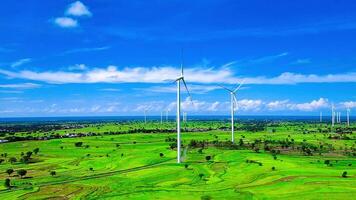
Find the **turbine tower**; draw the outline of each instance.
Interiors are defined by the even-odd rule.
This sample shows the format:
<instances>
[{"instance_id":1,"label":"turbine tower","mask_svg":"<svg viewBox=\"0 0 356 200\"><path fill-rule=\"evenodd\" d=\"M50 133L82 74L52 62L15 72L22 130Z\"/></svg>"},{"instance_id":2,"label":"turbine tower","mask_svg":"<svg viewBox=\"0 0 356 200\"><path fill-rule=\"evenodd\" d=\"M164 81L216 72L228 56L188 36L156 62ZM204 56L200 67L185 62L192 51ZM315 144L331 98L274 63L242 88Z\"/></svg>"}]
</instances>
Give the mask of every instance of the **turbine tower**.
<instances>
[{"instance_id":1,"label":"turbine tower","mask_svg":"<svg viewBox=\"0 0 356 200\"><path fill-rule=\"evenodd\" d=\"M231 108L231 138L232 136L231 140L233 144L234 142L234 116L235 104L237 107L236 93L241 87L242 86L244 81L242 81L238 87L234 90L231 90L223 86L219 86L226 90L230 93Z\"/></svg>"},{"instance_id":2,"label":"turbine tower","mask_svg":"<svg viewBox=\"0 0 356 200\"><path fill-rule=\"evenodd\" d=\"M332 121L331 119L332 123L332 127L334 127L335 119L335 113L334 108L334 104L332 104L332 114L331 112L332 116Z\"/></svg>"},{"instance_id":3,"label":"turbine tower","mask_svg":"<svg viewBox=\"0 0 356 200\"><path fill-rule=\"evenodd\" d=\"M162 125L163 121L163 111L161 111L161 118L160 122Z\"/></svg>"},{"instance_id":4,"label":"turbine tower","mask_svg":"<svg viewBox=\"0 0 356 200\"><path fill-rule=\"evenodd\" d=\"M183 83L186 90L188 94L191 101L192 101L192 99L189 91L184 78L183 64L183 60L182 58L181 65L181 72L180 76L174 81L177 83L177 103L176 101L177 109L177 114L176 118L177 124L177 163L180 163L181 161L181 141L180 137L181 129L180 120L181 116L180 113L181 109L181 105L180 90L181 82ZM183 52L182 55L183 57Z\"/></svg>"},{"instance_id":5,"label":"turbine tower","mask_svg":"<svg viewBox=\"0 0 356 200\"><path fill-rule=\"evenodd\" d=\"M168 112L169 112L167 108L166 113L166 122L168 122Z\"/></svg>"}]
</instances>

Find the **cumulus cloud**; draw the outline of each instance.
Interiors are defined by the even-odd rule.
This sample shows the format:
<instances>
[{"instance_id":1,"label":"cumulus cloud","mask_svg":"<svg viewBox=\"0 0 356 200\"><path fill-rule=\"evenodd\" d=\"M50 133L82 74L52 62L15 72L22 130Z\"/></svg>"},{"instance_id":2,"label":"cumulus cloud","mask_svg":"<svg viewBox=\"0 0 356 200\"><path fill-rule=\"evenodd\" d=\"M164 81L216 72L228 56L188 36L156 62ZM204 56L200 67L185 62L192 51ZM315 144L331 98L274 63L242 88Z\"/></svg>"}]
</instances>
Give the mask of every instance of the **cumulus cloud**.
<instances>
[{"instance_id":1,"label":"cumulus cloud","mask_svg":"<svg viewBox=\"0 0 356 200\"><path fill-rule=\"evenodd\" d=\"M78 1L75 2L69 5L65 13L66 15L77 16L77 17L82 16L92 16L92 14L87 7L82 2Z\"/></svg>"},{"instance_id":2,"label":"cumulus cloud","mask_svg":"<svg viewBox=\"0 0 356 200\"><path fill-rule=\"evenodd\" d=\"M349 101L345 102L341 102L340 104L345 108L356 108L356 101Z\"/></svg>"},{"instance_id":3,"label":"cumulus cloud","mask_svg":"<svg viewBox=\"0 0 356 200\"><path fill-rule=\"evenodd\" d=\"M330 106L328 100L324 98L320 98L317 100L312 100L311 102L301 103L293 103L288 100L273 101L266 104L267 109L273 111L288 110L307 111L314 111L320 109L326 108Z\"/></svg>"},{"instance_id":4,"label":"cumulus cloud","mask_svg":"<svg viewBox=\"0 0 356 200\"><path fill-rule=\"evenodd\" d=\"M39 81L58 84L75 83L164 83L168 80L174 80L180 73L179 69L171 66L153 67L128 67L121 69L111 65L106 68L96 68L82 72L60 71L44 71L40 72L28 70L18 71L0 70L0 74L6 75L11 78L15 78ZM308 75L286 72L274 77L266 77L262 76L256 77L247 77L243 78L237 77L235 75L230 69L224 68L202 68L197 67L185 69L185 77L188 83L215 84L220 83L235 84L245 80L245 84L287 84L310 83L330 83L343 82L356 83L356 73L330 74L326 75L306 74Z\"/></svg>"},{"instance_id":5,"label":"cumulus cloud","mask_svg":"<svg viewBox=\"0 0 356 200\"><path fill-rule=\"evenodd\" d=\"M59 17L54 20L54 22L55 24L63 28L73 28L78 26L78 21L72 18L68 17Z\"/></svg>"}]
</instances>

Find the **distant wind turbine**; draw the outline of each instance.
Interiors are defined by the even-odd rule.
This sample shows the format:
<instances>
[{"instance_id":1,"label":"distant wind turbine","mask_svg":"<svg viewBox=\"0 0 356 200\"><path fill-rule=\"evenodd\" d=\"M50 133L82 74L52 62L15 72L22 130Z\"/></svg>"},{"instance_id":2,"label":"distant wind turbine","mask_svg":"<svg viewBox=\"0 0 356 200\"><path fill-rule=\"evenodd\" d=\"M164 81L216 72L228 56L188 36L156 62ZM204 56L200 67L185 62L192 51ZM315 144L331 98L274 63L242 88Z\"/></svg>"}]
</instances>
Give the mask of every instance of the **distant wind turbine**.
<instances>
[{"instance_id":1,"label":"distant wind turbine","mask_svg":"<svg viewBox=\"0 0 356 200\"><path fill-rule=\"evenodd\" d=\"M332 104L332 109L331 107L332 113L331 112L332 116L332 121L331 119L332 123L332 127L334 127L335 119L335 113L334 108L334 104Z\"/></svg>"},{"instance_id":2,"label":"distant wind turbine","mask_svg":"<svg viewBox=\"0 0 356 200\"><path fill-rule=\"evenodd\" d=\"M166 122L168 122L168 112L169 112L167 108L166 113Z\"/></svg>"},{"instance_id":3,"label":"distant wind turbine","mask_svg":"<svg viewBox=\"0 0 356 200\"><path fill-rule=\"evenodd\" d=\"M162 125L163 121L163 111L161 111L161 118L160 122Z\"/></svg>"},{"instance_id":4,"label":"distant wind turbine","mask_svg":"<svg viewBox=\"0 0 356 200\"><path fill-rule=\"evenodd\" d=\"M232 136L231 140L233 144L234 142L234 117L235 103L237 107L237 105L236 92L240 89L243 84L244 81L242 81L240 85L234 90L231 90L225 87L220 85L220 87L221 87L226 90L230 93L231 109L231 138Z\"/></svg>"},{"instance_id":5,"label":"distant wind turbine","mask_svg":"<svg viewBox=\"0 0 356 200\"><path fill-rule=\"evenodd\" d=\"M320 123L322 123L322 112L320 112Z\"/></svg>"}]
</instances>

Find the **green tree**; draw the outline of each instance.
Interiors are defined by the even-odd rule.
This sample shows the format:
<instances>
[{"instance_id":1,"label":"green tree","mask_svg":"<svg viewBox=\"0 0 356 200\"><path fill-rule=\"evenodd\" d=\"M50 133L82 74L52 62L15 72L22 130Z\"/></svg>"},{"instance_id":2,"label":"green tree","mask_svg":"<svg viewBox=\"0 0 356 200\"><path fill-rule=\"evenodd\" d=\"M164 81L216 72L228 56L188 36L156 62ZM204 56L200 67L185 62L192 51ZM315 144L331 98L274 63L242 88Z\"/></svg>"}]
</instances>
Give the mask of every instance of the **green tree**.
<instances>
[{"instance_id":1,"label":"green tree","mask_svg":"<svg viewBox=\"0 0 356 200\"><path fill-rule=\"evenodd\" d=\"M10 163L12 164L18 161L17 160L15 157L10 157L9 160Z\"/></svg>"},{"instance_id":2,"label":"green tree","mask_svg":"<svg viewBox=\"0 0 356 200\"><path fill-rule=\"evenodd\" d=\"M347 177L347 171L345 171L342 173L342 177L345 178Z\"/></svg>"},{"instance_id":3,"label":"green tree","mask_svg":"<svg viewBox=\"0 0 356 200\"><path fill-rule=\"evenodd\" d=\"M21 177L19 178L23 178L23 175L24 177L27 173L27 171L23 169L21 169L17 171L17 174Z\"/></svg>"},{"instance_id":4,"label":"green tree","mask_svg":"<svg viewBox=\"0 0 356 200\"><path fill-rule=\"evenodd\" d=\"M39 148L36 148L32 151L36 154L34 155L37 155L39 151Z\"/></svg>"},{"instance_id":5,"label":"green tree","mask_svg":"<svg viewBox=\"0 0 356 200\"><path fill-rule=\"evenodd\" d=\"M56 171L51 171L50 174L51 176L55 176L56 175Z\"/></svg>"},{"instance_id":6,"label":"green tree","mask_svg":"<svg viewBox=\"0 0 356 200\"><path fill-rule=\"evenodd\" d=\"M10 188L11 187L11 183L9 178L6 178L5 181L4 185L6 188Z\"/></svg>"},{"instance_id":7,"label":"green tree","mask_svg":"<svg viewBox=\"0 0 356 200\"><path fill-rule=\"evenodd\" d=\"M10 168L11 169L7 169L6 172L9 176L14 172L14 170Z\"/></svg>"}]
</instances>

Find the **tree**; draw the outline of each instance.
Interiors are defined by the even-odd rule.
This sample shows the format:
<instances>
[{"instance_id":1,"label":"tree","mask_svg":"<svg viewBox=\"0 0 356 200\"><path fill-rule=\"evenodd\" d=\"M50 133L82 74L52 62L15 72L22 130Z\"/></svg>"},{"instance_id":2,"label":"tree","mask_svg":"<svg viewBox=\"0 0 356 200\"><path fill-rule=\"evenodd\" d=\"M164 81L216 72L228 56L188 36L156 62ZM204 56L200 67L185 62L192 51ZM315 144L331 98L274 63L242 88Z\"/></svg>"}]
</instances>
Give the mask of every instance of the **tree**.
<instances>
[{"instance_id":1,"label":"tree","mask_svg":"<svg viewBox=\"0 0 356 200\"><path fill-rule=\"evenodd\" d=\"M15 157L11 157L10 159L9 157L9 162L12 164L18 161L17 160Z\"/></svg>"},{"instance_id":2,"label":"tree","mask_svg":"<svg viewBox=\"0 0 356 200\"><path fill-rule=\"evenodd\" d=\"M347 171L345 171L342 173L342 177L345 178L347 177Z\"/></svg>"},{"instance_id":3,"label":"tree","mask_svg":"<svg viewBox=\"0 0 356 200\"><path fill-rule=\"evenodd\" d=\"M273 165L272 170L275 171L275 167Z\"/></svg>"},{"instance_id":4,"label":"tree","mask_svg":"<svg viewBox=\"0 0 356 200\"><path fill-rule=\"evenodd\" d=\"M76 142L75 145L77 147L81 147L83 143L84 142Z\"/></svg>"},{"instance_id":5,"label":"tree","mask_svg":"<svg viewBox=\"0 0 356 200\"><path fill-rule=\"evenodd\" d=\"M51 171L50 174L51 176L55 176L56 175L56 171Z\"/></svg>"},{"instance_id":6,"label":"tree","mask_svg":"<svg viewBox=\"0 0 356 200\"><path fill-rule=\"evenodd\" d=\"M37 155L39 151L39 148L36 148L32 151L36 154L34 155Z\"/></svg>"},{"instance_id":7,"label":"tree","mask_svg":"<svg viewBox=\"0 0 356 200\"><path fill-rule=\"evenodd\" d=\"M211 156L209 155L205 157L206 161L210 161L211 160Z\"/></svg>"},{"instance_id":8,"label":"tree","mask_svg":"<svg viewBox=\"0 0 356 200\"><path fill-rule=\"evenodd\" d=\"M189 165L187 164L185 164L185 168L187 169Z\"/></svg>"},{"instance_id":9,"label":"tree","mask_svg":"<svg viewBox=\"0 0 356 200\"><path fill-rule=\"evenodd\" d=\"M6 178L5 181L4 185L6 188L10 188L11 187L11 183L9 178Z\"/></svg>"},{"instance_id":10,"label":"tree","mask_svg":"<svg viewBox=\"0 0 356 200\"><path fill-rule=\"evenodd\" d=\"M22 179L24 175L25 176L27 173L27 171L23 169L21 169L17 171L17 174L20 175L20 176Z\"/></svg>"},{"instance_id":11,"label":"tree","mask_svg":"<svg viewBox=\"0 0 356 200\"><path fill-rule=\"evenodd\" d=\"M33 152L29 151L27 153L26 151L26 156L30 158L32 156Z\"/></svg>"},{"instance_id":12,"label":"tree","mask_svg":"<svg viewBox=\"0 0 356 200\"><path fill-rule=\"evenodd\" d=\"M162 153L160 153L160 157L163 157L165 155Z\"/></svg>"},{"instance_id":13,"label":"tree","mask_svg":"<svg viewBox=\"0 0 356 200\"><path fill-rule=\"evenodd\" d=\"M6 172L9 176L14 172L14 170L10 168L11 169L7 169Z\"/></svg>"}]
</instances>

